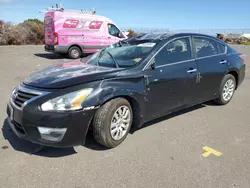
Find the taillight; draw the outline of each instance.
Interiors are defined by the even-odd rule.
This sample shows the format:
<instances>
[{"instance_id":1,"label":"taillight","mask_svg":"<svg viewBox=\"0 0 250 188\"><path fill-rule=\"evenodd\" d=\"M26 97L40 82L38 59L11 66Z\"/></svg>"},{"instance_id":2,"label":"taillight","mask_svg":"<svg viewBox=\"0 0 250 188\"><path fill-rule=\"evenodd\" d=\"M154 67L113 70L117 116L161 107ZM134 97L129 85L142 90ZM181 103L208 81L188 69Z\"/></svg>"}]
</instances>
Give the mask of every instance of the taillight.
<instances>
[{"instance_id":1,"label":"taillight","mask_svg":"<svg viewBox=\"0 0 250 188\"><path fill-rule=\"evenodd\" d=\"M246 54L243 54L239 55L239 56L243 63L245 63L246 56L244 55Z\"/></svg>"},{"instance_id":2,"label":"taillight","mask_svg":"<svg viewBox=\"0 0 250 188\"><path fill-rule=\"evenodd\" d=\"M54 33L54 45L58 45L58 33Z\"/></svg>"},{"instance_id":3,"label":"taillight","mask_svg":"<svg viewBox=\"0 0 250 188\"><path fill-rule=\"evenodd\" d=\"M103 22L101 21L92 21L89 25L89 29L100 29L101 25L102 27Z\"/></svg>"}]
</instances>

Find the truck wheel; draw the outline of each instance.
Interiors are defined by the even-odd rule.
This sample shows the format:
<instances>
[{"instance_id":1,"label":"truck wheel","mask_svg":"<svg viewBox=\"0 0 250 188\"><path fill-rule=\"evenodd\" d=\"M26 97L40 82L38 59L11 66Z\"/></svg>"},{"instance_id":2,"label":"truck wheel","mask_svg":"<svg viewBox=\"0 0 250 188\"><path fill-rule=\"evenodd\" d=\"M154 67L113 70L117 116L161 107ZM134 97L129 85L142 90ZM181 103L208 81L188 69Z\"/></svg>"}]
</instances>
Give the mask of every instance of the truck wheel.
<instances>
[{"instance_id":1,"label":"truck wheel","mask_svg":"<svg viewBox=\"0 0 250 188\"><path fill-rule=\"evenodd\" d=\"M93 122L93 134L96 141L105 146L109 148L112 148L117 146L124 141L130 130L133 118L133 114L131 106L129 102L123 98L116 98L106 103L101 107L98 109L94 117Z\"/></svg>"},{"instance_id":2,"label":"truck wheel","mask_svg":"<svg viewBox=\"0 0 250 188\"><path fill-rule=\"evenodd\" d=\"M77 59L81 57L82 53L82 52L79 47L74 46L70 48L68 52L69 57L72 59Z\"/></svg>"},{"instance_id":3,"label":"truck wheel","mask_svg":"<svg viewBox=\"0 0 250 188\"><path fill-rule=\"evenodd\" d=\"M220 105L224 105L228 103L229 103L233 96L235 91L236 86L236 82L235 78L232 74L229 74L225 75L221 83L219 94L219 96L218 98L214 100L214 102Z\"/></svg>"}]
</instances>

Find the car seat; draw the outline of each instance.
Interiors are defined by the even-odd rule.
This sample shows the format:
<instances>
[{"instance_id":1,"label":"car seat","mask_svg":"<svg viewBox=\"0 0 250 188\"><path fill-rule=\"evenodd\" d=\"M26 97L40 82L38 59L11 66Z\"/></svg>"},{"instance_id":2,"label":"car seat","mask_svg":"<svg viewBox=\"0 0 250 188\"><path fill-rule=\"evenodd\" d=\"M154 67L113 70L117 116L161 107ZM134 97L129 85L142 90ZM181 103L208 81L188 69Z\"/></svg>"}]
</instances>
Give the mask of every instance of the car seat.
<instances>
[{"instance_id":1,"label":"car seat","mask_svg":"<svg viewBox=\"0 0 250 188\"><path fill-rule=\"evenodd\" d=\"M176 46L175 47L175 51L176 53L183 52L183 46L178 45Z\"/></svg>"},{"instance_id":2,"label":"car seat","mask_svg":"<svg viewBox=\"0 0 250 188\"><path fill-rule=\"evenodd\" d=\"M198 57L202 57L212 55L214 54L214 52L211 46L206 46L202 47L198 52L197 55Z\"/></svg>"}]
</instances>

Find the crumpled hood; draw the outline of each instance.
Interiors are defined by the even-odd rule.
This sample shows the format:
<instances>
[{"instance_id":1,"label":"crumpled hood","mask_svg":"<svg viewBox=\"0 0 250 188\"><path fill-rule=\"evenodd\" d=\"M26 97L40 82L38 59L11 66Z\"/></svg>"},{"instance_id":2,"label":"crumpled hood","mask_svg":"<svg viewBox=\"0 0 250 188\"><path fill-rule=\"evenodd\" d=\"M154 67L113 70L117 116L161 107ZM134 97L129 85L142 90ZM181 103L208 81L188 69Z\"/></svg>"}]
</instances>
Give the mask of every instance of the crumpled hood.
<instances>
[{"instance_id":1,"label":"crumpled hood","mask_svg":"<svg viewBox=\"0 0 250 188\"><path fill-rule=\"evenodd\" d=\"M66 87L75 85L103 79L113 77L117 75L117 73L122 69L96 66L90 65L83 63L79 60L78 60L70 62L58 63L36 72L30 75L23 83L26 85L34 87L54 89L59 88L64 88Z\"/></svg>"}]
</instances>

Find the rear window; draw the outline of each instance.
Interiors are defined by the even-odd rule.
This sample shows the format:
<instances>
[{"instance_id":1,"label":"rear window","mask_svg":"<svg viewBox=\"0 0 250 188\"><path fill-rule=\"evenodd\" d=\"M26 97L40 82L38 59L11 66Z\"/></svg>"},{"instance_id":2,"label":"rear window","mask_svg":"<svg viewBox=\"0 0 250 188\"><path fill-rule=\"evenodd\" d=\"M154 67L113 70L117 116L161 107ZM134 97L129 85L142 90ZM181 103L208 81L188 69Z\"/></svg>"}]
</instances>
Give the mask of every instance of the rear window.
<instances>
[{"instance_id":1,"label":"rear window","mask_svg":"<svg viewBox=\"0 0 250 188\"><path fill-rule=\"evenodd\" d=\"M52 26L53 28L53 19L52 18L48 18L44 20L45 33L46 32L52 32L53 30Z\"/></svg>"},{"instance_id":2,"label":"rear window","mask_svg":"<svg viewBox=\"0 0 250 188\"><path fill-rule=\"evenodd\" d=\"M219 43L214 40L208 38L202 37L194 37L194 41L195 47L196 57L200 58L201 57L205 57L220 54L220 50L218 46Z\"/></svg>"},{"instance_id":3,"label":"rear window","mask_svg":"<svg viewBox=\"0 0 250 188\"><path fill-rule=\"evenodd\" d=\"M222 44L218 43L218 45L220 53L225 53L226 49L226 47Z\"/></svg>"}]
</instances>

